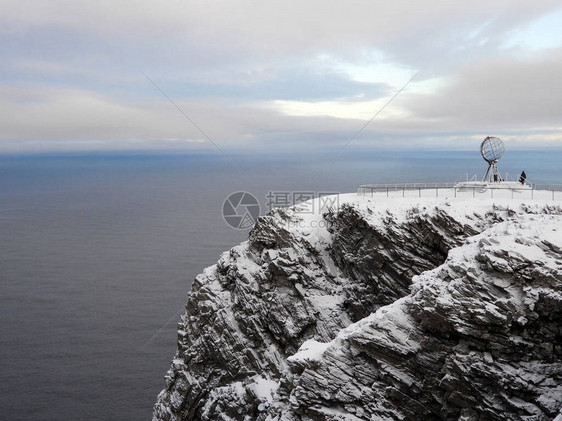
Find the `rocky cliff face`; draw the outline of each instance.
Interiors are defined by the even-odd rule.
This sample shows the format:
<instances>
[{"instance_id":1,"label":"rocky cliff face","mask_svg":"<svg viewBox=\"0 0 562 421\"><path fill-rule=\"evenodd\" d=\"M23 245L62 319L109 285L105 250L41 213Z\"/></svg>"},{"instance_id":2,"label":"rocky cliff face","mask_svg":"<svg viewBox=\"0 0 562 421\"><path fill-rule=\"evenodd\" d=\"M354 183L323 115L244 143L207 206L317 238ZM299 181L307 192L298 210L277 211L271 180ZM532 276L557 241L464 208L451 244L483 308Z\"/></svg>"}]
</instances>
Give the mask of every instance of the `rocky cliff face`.
<instances>
[{"instance_id":1,"label":"rocky cliff face","mask_svg":"<svg viewBox=\"0 0 562 421\"><path fill-rule=\"evenodd\" d=\"M276 211L260 219L250 233L248 241L223 254L218 263L196 277L178 328L178 350L154 409L154 420L306 420L451 419L474 420L501 419L552 420L562 408L562 209L559 204L524 204L512 202L495 205L489 201L381 200L350 196L340 198L340 208L310 214L299 208Z\"/></svg>"}]
</instances>

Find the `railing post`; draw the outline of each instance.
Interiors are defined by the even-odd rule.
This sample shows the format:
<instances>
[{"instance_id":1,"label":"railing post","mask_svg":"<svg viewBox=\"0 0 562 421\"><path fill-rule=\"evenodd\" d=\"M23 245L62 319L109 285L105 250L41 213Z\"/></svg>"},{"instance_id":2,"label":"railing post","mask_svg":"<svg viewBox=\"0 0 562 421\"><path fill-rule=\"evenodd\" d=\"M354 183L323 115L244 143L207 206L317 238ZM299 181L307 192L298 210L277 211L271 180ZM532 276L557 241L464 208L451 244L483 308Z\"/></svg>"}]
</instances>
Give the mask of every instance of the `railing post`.
<instances>
[{"instance_id":1,"label":"railing post","mask_svg":"<svg viewBox=\"0 0 562 421\"><path fill-rule=\"evenodd\" d=\"M389 195L389 187L386 187L386 194L388 198Z\"/></svg>"},{"instance_id":2,"label":"railing post","mask_svg":"<svg viewBox=\"0 0 562 421\"><path fill-rule=\"evenodd\" d=\"M438 197L438 187L436 187L436 197Z\"/></svg>"},{"instance_id":3,"label":"railing post","mask_svg":"<svg viewBox=\"0 0 562 421\"><path fill-rule=\"evenodd\" d=\"M475 187L473 187L473 199L475 196Z\"/></svg>"},{"instance_id":4,"label":"railing post","mask_svg":"<svg viewBox=\"0 0 562 421\"><path fill-rule=\"evenodd\" d=\"M454 197L456 198L457 197L456 194L456 187L454 187Z\"/></svg>"}]
</instances>

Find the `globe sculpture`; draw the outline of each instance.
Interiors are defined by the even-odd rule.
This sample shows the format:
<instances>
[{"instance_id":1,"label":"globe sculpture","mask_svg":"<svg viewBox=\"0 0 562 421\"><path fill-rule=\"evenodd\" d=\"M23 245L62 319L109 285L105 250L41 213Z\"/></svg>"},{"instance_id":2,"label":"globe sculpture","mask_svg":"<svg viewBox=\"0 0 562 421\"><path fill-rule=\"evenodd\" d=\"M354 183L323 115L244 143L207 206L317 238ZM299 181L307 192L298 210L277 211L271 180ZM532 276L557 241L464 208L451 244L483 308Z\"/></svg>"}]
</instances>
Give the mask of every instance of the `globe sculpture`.
<instances>
[{"instance_id":1,"label":"globe sculpture","mask_svg":"<svg viewBox=\"0 0 562 421\"><path fill-rule=\"evenodd\" d=\"M497 137L487 136L481 144L480 148L481 154L484 159L489 165L483 178L482 181L495 183L504 181L501 176L497 167L498 160L503 156L505 149L503 142Z\"/></svg>"}]
</instances>

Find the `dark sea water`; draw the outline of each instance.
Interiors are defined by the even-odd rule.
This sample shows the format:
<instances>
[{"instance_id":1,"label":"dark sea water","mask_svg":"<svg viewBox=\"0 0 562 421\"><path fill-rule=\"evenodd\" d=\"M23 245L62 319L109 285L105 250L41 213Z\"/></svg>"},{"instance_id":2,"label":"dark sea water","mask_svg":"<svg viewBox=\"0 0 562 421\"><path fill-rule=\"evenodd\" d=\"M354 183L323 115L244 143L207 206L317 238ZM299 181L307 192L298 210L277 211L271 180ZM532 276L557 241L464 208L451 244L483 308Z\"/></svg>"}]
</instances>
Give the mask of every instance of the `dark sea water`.
<instances>
[{"instance_id":1,"label":"dark sea water","mask_svg":"<svg viewBox=\"0 0 562 421\"><path fill-rule=\"evenodd\" d=\"M329 158L330 154L231 155L239 169L218 153L114 154L18 156L0 156L0 418L10 420L148 420L175 349L175 327L193 278L207 266L215 263L221 252L246 239L247 232L233 230L224 223L221 212L224 199L232 192L244 190L255 195L265 208L267 191L351 192L361 183L440 181L454 181L486 170L478 152L386 152L343 153L318 176L314 176ZM533 183L562 183L562 151L511 152L500 161L500 170L515 176L524 169Z\"/></svg>"}]
</instances>

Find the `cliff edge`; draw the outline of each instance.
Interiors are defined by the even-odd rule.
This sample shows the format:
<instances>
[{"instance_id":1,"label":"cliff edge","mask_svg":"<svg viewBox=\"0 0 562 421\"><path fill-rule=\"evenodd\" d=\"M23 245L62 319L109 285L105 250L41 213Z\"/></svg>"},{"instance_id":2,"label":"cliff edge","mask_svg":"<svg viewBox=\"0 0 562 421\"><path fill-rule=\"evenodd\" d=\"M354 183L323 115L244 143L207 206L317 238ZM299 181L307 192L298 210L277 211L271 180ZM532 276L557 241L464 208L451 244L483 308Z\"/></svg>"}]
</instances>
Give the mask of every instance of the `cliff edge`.
<instances>
[{"instance_id":1,"label":"cliff edge","mask_svg":"<svg viewBox=\"0 0 562 421\"><path fill-rule=\"evenodd\" d=\"M216 264L196 277L178 328L178 349L154 408L154 420L505 420L562 420L562 208L559 201L478 200L366 197L341 194L338 207L322 209L318 200L285 210L276 210L258 220L247 241L224 253Z\"/></svg>"}]
</instances>

